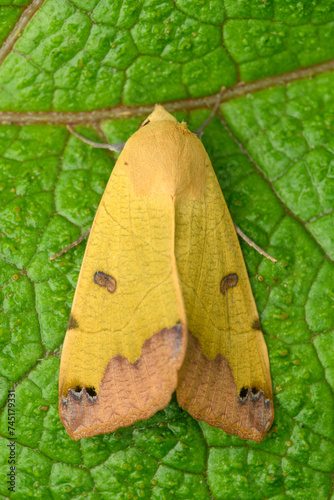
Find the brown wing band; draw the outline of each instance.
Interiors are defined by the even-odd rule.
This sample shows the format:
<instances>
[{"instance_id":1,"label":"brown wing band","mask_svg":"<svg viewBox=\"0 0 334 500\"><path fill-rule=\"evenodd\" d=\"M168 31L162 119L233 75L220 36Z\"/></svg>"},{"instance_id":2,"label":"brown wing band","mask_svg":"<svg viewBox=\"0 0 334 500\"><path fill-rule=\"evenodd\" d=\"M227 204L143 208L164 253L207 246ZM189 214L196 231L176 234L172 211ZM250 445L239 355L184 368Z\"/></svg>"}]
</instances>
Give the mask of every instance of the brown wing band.
<instances>
[{"instance_id":1,"label":"brown wing band","mask_svg":"<svg viewBox=\"0 0 334 500\"><path fill-rule=\"evenodd\" d=\"M213 360L209 360L202 354L200 342L188 331L188 344L185 359L179 374L179 382L177 390L177 397L180 405L198 420L203 420L212 426L221 428L227 433L236 435L244 439L251 439L260 443L273 422L274 412L272 400L265 397L263 390L254 388L242 388L239 396L229 363L224 356L219 355Z\"/></svg>"},{"instance_id":2,"label":"brown wing band","mask_svg":"<svg viewBox=\"0 0 334 500\"><path fill-rule=\"evenodd\" d=\"M61 396L61 387L59 406L61 419L70 437L75 440L96 435L102 433L112 432L120 427L128 426L139 420L150 418L154 413L167 405L177 384L177 371L180 367L184 357L186 345L186 328L177 323L175 327L158 332L144 343L141 357L133 364L120 355L111 359L107 366L97 395L93 388L77 387L69 390L67 397Z\"/></svg>"}]
</instances>

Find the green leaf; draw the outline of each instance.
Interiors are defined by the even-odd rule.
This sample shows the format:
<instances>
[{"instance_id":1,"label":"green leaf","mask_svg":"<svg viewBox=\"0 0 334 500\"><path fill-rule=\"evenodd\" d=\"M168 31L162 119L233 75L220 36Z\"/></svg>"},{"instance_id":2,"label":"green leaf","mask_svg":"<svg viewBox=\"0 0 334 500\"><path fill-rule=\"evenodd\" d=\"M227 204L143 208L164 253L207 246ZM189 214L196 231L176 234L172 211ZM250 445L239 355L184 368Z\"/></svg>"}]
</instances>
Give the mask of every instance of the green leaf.
<instances>
[{"instance_id":1,"label":"green leaf","mask_svg":"<svg viewBox=\"0 0 334 500\"><path fill-rule=\"evenodd\" d=\"M330 499L334 466L334 230L334 66L333 59L334 7L332 1L252 0L141 0L49 0L42 2L0 0L0 201L0 404L0 498L27 499L131 499L239 500ZM274 393L275 420L262 444L245 441L191 418L173 399L169 405L150 419L112 433L72 442L58 417L58 383L60 354L85 246L84 242L51 263L49 257L78 238L90 225L118 155L85 145L66 130L68 122L92 141L125 142L156 103L170 102L177 118L195 131L208 116L215 100L209 97L223 86L227 87L218 115L206 126L203 139L234 221L256 243L278 259L276 266L240 241L269 351ZM15 493L8 490L10 444L15 437ZM10 404L7 391L15 386L15 436L8 424Z\"/></svg>"}]
</instances>

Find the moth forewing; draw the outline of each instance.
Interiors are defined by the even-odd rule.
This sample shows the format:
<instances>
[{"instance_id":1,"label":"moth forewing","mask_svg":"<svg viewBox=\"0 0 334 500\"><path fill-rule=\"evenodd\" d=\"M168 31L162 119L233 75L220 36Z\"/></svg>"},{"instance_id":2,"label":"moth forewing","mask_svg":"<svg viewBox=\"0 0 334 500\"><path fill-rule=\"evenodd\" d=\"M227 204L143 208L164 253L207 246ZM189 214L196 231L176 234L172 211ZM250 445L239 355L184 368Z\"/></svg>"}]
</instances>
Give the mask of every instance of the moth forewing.
<instances>
[{"instance_id":1,"label":"moth forewing","mask_svg":"<svg viewBox=\"0 0 334 500\"><path fill-rule=\"evenodd\" d=\"M176 257L185 305L188 325L188 345L185 359L180 371L177 395L180 405L196 418L245 439L262 440L273 421L272 387L267 349L261 330L260 322L236 232L209 158L205 152L205 184L202 196L179 203L176 218Z\"/></svg>"}]
</instances>

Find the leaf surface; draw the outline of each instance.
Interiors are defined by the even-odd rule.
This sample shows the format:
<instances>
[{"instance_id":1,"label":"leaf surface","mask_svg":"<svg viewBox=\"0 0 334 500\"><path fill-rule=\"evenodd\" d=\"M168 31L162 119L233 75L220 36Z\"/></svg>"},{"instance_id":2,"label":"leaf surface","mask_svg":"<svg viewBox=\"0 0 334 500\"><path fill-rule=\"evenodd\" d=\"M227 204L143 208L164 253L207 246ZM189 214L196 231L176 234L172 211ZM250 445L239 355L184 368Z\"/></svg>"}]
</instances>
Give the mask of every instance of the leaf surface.
<instances>
[{"instance_id":1,"label":"leaf surface","mask_svg":"<svg viewBox=\"0 0 334 500\"><path fill-rule=\"evenodd\" d=\"M333 55L334 6L329 0L297 3L289 0L208 0L204 2L157 0L88 0L1 3L0 56L0 279L1 283L0 336L0 498L27 499L193 499L198 500L331 499L334 458L334 235L334 90ZM192 419L173 399L167 408L135 426L76 442L70 440L58 417L58 379L60 354L82 258L85 242L51 263L49 257L79 237L90 225L117 157L82 143L66 130L65 123L74 122L78 131L90 139L112 143L126 141L150 109L135 106L173 101L175 115L194 131L207 117L214 100L201 101L220 90L221 85L228 87L218 114L204 131L203 139L234 220L251 239L278 259L276 266L240 241L269 351L274 393L275 421L263 443L247 442ZM7 490L9 443L13 438L8 427L8 391L15 383L16 493Z\"/></svg>"}]
</instances>

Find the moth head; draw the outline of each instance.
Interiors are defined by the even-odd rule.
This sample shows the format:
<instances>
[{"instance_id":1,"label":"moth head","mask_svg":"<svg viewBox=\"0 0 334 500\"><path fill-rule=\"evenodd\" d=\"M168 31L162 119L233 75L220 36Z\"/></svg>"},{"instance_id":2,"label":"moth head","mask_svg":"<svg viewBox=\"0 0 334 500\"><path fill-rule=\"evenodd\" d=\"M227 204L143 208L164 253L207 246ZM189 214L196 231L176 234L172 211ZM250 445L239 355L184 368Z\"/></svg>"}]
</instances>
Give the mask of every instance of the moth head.
<instances>
[{"instance_id":1,"label":"moth head","mask_svg":"<svg viewBox=\"0 0 334 500\"><path fill-rule=\"evenodd\" d=\"M175 117L172 116L169 112L165 110L163 106L156 104L154 110L145 120L141 122L138 128L140 128L148 124L149 123L160 121L170 121L175 123L179 123L178 122Z\"/></svg>"}]
</instances>

